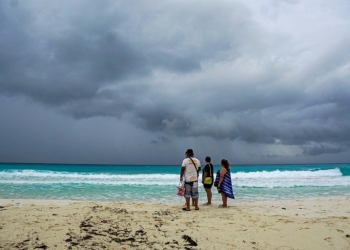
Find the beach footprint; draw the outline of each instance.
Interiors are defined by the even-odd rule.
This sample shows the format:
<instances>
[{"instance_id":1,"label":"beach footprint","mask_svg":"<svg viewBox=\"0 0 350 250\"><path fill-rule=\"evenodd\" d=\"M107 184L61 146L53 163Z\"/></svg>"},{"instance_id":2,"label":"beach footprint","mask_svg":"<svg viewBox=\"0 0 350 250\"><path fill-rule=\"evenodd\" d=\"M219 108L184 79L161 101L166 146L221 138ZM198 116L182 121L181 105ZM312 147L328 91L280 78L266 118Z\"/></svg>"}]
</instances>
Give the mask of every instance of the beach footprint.
<instances>
[{"instance_id":1,"label":"beach footprint","mask_svg":"<svg viewBox=\"0 0 350 250\"><path fill-rule=\"evenodd\" d=\"M294 250L294 248L287 246L284 246L276 248L276 250Z\"/></svg>"},{"instance_id":2,"label":"beach footprint","mask_svg":"<svg viewBox=\"0 0 350 250\"><path fill-rule=\"evenodd\" d=\"M332 237L327 237L323 239L328 242L329 243L331 243L329 244L333 246L334 244L333 245L333 241Z\"/></svg>"}]
</instances>

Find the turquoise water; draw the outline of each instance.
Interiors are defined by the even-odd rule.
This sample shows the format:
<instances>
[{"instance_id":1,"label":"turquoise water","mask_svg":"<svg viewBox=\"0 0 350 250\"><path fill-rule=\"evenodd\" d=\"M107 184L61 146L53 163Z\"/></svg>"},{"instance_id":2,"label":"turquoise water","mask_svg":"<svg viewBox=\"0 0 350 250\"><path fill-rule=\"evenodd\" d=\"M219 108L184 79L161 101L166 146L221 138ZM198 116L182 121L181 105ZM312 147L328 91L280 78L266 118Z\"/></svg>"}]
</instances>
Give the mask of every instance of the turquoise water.
<instances>
[{"instance_id":1,"label":"turquoise water","mask_svg":"<svg viewBox=\"0 0 350 250\"><path fill-rule=\"evenodd\" d=\"M75 200L117 201L154 202L158 203L183 202L183 198L176 196L176 186L179 180L180 166L141 166L97 165L64 165L42 164L2 164L0 166L0 198L68 199ZM236 201L260 201L294 199L335 196L350 196L350 164L336 165L279 165L231 166L231 175ZM200 183L200 202L205 202L206 196L204 189ZM221 197L213 186L213 202L219 202ZM215 166L215 172L219 170L220 166Z\"/></svg>"}]
</instances>

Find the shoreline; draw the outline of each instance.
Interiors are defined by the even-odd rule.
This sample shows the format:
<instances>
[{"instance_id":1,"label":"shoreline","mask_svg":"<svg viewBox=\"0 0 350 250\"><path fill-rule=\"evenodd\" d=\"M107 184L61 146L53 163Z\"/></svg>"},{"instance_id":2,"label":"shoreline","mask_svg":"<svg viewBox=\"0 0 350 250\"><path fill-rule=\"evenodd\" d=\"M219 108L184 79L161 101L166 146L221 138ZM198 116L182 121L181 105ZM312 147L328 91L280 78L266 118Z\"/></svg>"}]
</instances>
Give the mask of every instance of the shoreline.
<instances>
[{"instance_id":1,"label":"shoreline","mask_svg":"<svg viewBox=\"0 0 350 250\"><path fill-rule=\"evenodd\" d=\"M209 206L199 205L199 212L193 209L189 212L182 211L183 203L147 203L96 201L9 199L0 199L0 248L9 249L15 248L26 249L40 248L45 249L193 249L335 249L350 249L350 197L327 197L295 200L244 202L228 202L229 208L218 208L219 203Z\"/></svg>"},{"instance_id":2,"label":"shoreline","mask_svg":"<svg viewBox=\"0 0 350 250\"><path fill-rule=\"evenodd\" d=\"M20 165L18 164L39 165L76 165L97 166L172 166L179 167L179 164L169 164L171 165L163 164L112 164L101 164L81 163L49 163L37 162L39 163L33 162L0 162L0 164L15 164ZM350 163L297 163L293 164L289 163L275 163L271 164L232 164L229 166L284 166L303 165L307 166L312 165L349 165ZM213 166L220 166L220 164L216 165Z\"/></svg>"},{"instance_id":3,"label":"shoreline","mask_svg":"<svg viewBox=\"0 0 350 250\"><path fill-rule=\"evenodd\" d=\"M141 201L139 202L135 201L99 200L81 200L59 199L47 199L25 198L0 198L0 206L9 205L16 205L16 203L20 203L20 205L67 205L75 203L107 203L118 203L122 204L126 203L135 204L142 204L165 205L176 205L183 204L182 200L186 200L182 197L176 197L182 201L168 202L157 202L159 203L153 202ZM228 205L241 204L255 204L262 203L260 204L269 203L287 202L300 201L307 201L320 200L350 198L349 194L344 196L323 196L306 198L296 199L290 199L268 200L258 200L256 201L252 200L228 199ZM219 204L219 202L215 201L212 203Z\"/></svg>"}]
</instances>

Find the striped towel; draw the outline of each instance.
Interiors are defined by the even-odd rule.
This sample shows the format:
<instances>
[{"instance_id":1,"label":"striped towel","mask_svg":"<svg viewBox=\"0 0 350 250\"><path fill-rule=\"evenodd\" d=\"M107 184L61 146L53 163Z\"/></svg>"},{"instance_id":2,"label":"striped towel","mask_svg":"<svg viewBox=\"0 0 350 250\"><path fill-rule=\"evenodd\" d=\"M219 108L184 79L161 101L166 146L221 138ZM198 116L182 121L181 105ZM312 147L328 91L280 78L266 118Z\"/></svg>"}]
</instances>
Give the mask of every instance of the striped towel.
<instances>
[{"instance_id":1,"label":"striped towel","mask_svg":"<svg viewBox=\"0 0 350 250\"><path fill-rule=\"evenodd\" d=\"M228 169L221 184L221 192L225 194L226 196L230 198L235 199L232 188L232 183L231 178L230 169ZM218 171L217 172L215 181L219 181L220 179L220 170Z\"/></svg>"}]
</instances>

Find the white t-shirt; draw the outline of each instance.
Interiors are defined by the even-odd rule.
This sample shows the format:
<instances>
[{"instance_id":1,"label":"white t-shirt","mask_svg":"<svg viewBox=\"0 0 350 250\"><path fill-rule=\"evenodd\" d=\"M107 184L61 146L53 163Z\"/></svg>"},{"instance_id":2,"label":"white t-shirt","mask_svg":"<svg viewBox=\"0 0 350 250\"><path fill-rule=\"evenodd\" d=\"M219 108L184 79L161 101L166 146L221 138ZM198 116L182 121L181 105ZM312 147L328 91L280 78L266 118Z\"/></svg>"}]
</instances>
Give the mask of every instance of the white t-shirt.
<instances>
[{"instance_id":1,"label":"white t-shirt","mask_svg":"<svg viewBox=\"0 0 350 250\"><path fill-rule=\"evenodd\" d=\"M197 171L191 160L189 158L185 158L182 163L182 167L186 167L185 172L184 177L185 175L185 180L186 182L190 182L197 181L198 179L197 175ZM201 166L200 161L197 159L193 157L191 157L191 158L195 164L198 170Z\"/></svg>"}]
</instances>

